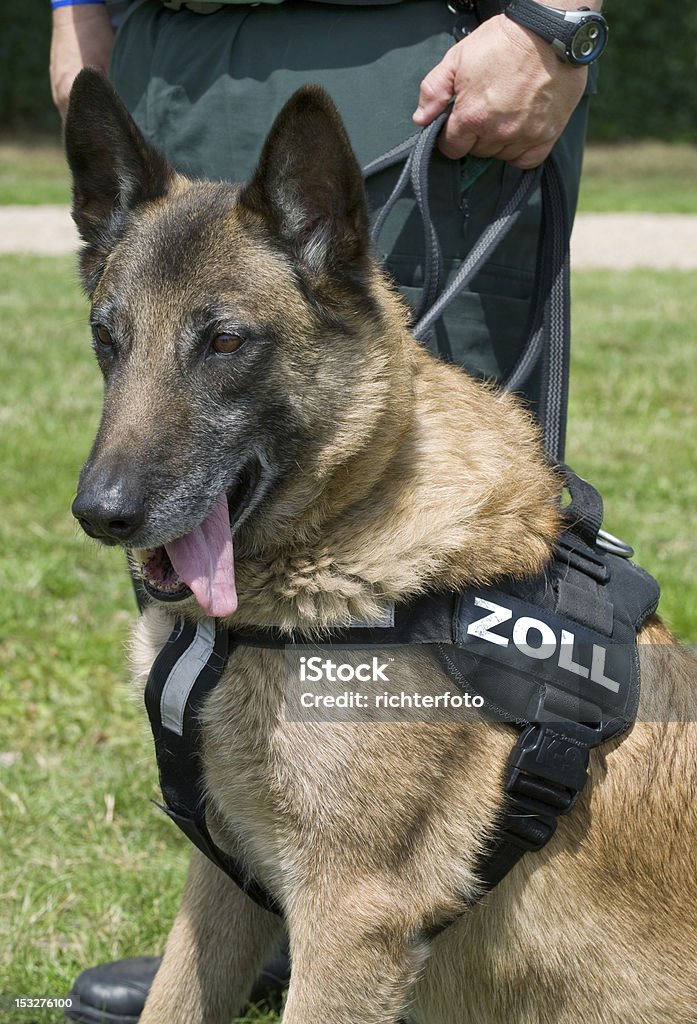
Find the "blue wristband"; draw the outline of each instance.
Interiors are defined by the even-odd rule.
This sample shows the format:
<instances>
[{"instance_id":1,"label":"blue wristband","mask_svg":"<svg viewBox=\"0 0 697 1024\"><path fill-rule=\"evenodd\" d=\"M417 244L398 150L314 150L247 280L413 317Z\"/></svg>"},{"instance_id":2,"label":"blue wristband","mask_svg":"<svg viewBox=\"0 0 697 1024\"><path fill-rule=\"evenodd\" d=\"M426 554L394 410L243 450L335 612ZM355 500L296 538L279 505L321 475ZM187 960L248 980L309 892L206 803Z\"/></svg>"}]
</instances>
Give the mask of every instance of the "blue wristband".
<instances>
[{"instance_id":1,"label":"blue wristband","mask_svg":"<svg viewBox=\"0 0 697 1024\"><path fill-rule=\"evenodd\" d=\"M107 0L51 0L51 6L53 10L62 7L84 5L104 5Z\"/></svg>"}]
</instances>

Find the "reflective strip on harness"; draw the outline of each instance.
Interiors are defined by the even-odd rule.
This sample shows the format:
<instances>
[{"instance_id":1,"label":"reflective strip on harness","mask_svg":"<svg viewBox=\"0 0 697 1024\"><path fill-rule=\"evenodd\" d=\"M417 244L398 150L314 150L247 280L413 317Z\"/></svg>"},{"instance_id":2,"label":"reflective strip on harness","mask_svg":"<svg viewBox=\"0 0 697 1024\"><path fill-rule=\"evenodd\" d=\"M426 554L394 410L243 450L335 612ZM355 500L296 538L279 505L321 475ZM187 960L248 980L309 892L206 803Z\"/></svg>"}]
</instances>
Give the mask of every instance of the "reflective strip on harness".
<instances>
[{"instance_id":1,"label":"reflective strip on harness","mask_svg":"<svg viewBox=\"0 0 697 1024\"><path fill-rule=\"evenodd\" d=\"M186 648L171 670L162 691L160 702L160 713L162 725L178 735L182 735L185 708L191 691L213 652L215 643L215 621L211 619L203 619L197 623L194 639Z\"/></svg>"}]
</instances>

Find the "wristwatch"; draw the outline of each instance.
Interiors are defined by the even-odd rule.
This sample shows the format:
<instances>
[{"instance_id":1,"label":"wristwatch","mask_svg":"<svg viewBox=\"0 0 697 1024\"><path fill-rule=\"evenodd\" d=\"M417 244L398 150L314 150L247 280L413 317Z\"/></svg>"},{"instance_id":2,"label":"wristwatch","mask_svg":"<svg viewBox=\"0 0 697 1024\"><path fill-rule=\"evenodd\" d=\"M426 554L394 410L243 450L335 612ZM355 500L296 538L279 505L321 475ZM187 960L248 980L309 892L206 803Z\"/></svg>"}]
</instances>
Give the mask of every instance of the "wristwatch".
<instances>
[{"instance_id":1,"label":"wristwatch","mask_svg":"<svg viewBox=\"0 0 697 1024\"><path fill-rule=\"evenodd\" d=\"M605 49L608 36L608 26L604 17L599 13L583 7L573 11L556 9L531 0L511 0L504 8L504 15L550 42L560 60L578 66L586 66L597 60Z\"/></svg>"}]
</instances>

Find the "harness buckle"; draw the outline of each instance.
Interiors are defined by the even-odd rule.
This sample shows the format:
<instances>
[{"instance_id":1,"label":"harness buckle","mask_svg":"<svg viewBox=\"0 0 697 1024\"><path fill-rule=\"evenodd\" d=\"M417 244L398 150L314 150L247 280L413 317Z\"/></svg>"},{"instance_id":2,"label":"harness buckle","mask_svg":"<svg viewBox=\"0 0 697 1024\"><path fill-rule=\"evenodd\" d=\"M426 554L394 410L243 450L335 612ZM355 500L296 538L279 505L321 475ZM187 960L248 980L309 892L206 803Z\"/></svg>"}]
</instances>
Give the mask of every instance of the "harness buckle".
<instances>
[{"instance_id":1,"label":"harness buckle","mask_svg":"<svg viewBox=\"0 0 697 1024\"><path fill-rule=\"evenodd\" d=\"M589 759L588 727L574 722L556 720L551 722L533 723L523 730L509 757L506 787L507 792L547 803L557 813L566 813L586 784ZM550 800L545 799L544 790L550 790ZM563 790L567 791L568 799L564 796Z\"/></svg>"},{"instance_id":2,"label":"harness buckle","mask_svg":"<svg viewBox=\"0 0 697 1024\"><path fill-rule=\"evenodd\" d=\"M508 797L503 826L510 839L527 850L534 851L541 849L556 831L556 818L569 812L575 804L586 783L589 756L588 729L570 721L529 725L521 734L508 759L505 789Z\"/></svg>"}]
</instances>

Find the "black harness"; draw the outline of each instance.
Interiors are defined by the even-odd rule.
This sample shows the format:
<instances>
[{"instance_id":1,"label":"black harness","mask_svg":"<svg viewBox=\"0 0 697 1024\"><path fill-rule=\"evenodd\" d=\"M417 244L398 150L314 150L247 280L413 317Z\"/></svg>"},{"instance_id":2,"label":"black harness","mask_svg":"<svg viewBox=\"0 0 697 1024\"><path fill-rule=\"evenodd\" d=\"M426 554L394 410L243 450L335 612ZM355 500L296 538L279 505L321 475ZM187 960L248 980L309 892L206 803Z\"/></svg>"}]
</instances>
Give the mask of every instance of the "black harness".
<instances>
[{"instance_id":1,"label":"black harness","mask_svg":"<svg viewBox=\"0 0 697 1024\"><path fill-rule=\"evenodd\" d=\"M540 850L555 832L558 817L572 809L586 782L590 749L625 732L635 720L641 688L636 633L658 605L659 589L654 578L626 558L607 549L622 547L601 532L602 502L596 490L569 471L566 478L572 501L564 510L565 525L552 562L541 576L524 581L502 580L494 587L472 588L462 592L429 594L396 608L393 624L336 629L324 640L295 635L292 641L273 628L221 629L212 618L193 623L181 617L152 667L144 694L153 733L165 811L196 846L264 909L282 912L274 897L236 860L215 844L207 828L205 791L200 753L200 710L240 645L283 649L293 645L311 645L316 651L351 644L362 648L428 644L456 688L481 699L482 715L514 726L519 732L507 765L504 804L495 838L478 869L482 893L492 890L526 852Z\"/></svg>"}]
</instances>

